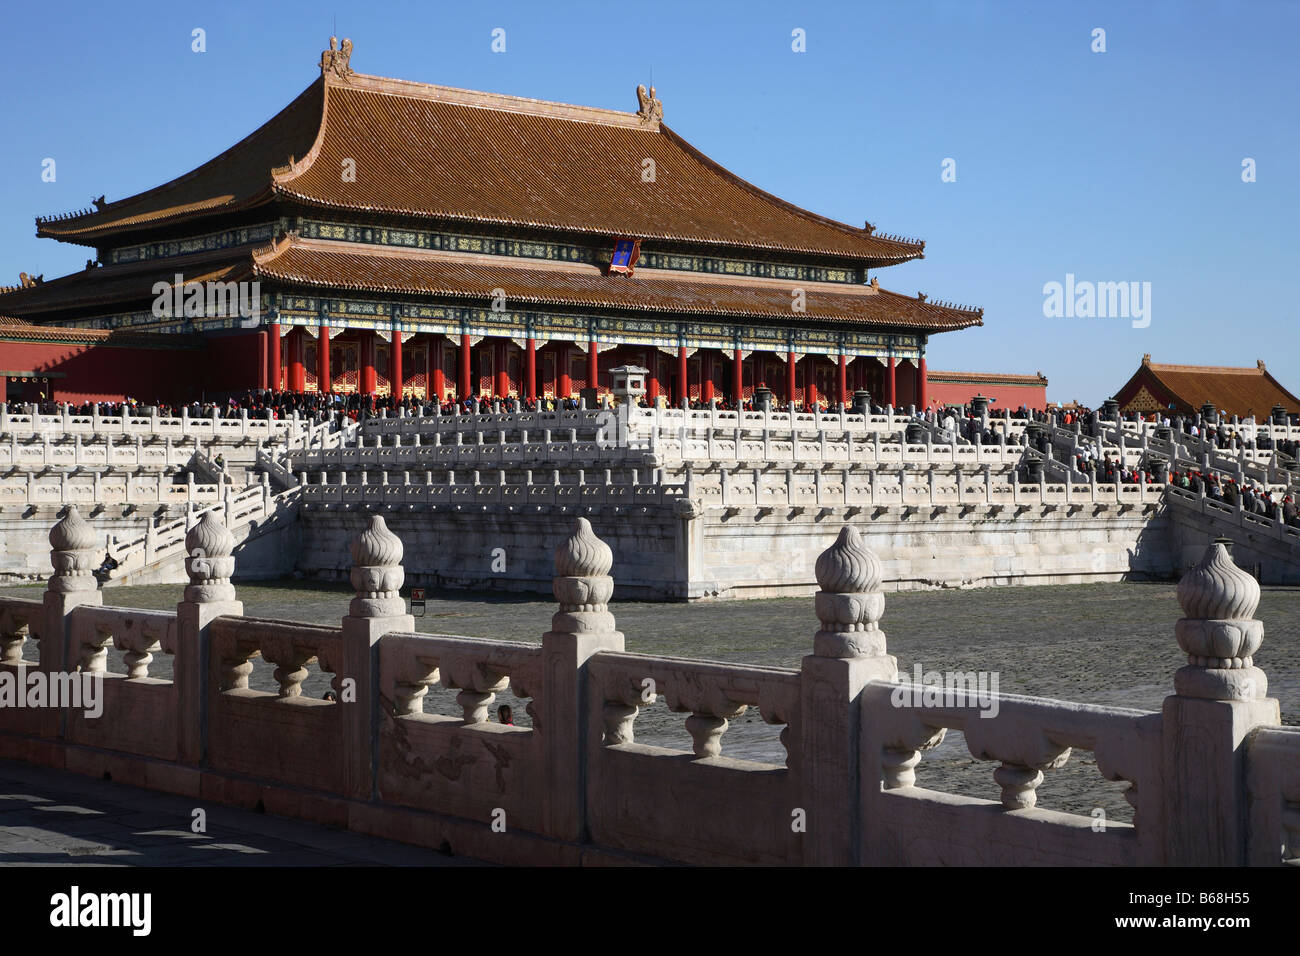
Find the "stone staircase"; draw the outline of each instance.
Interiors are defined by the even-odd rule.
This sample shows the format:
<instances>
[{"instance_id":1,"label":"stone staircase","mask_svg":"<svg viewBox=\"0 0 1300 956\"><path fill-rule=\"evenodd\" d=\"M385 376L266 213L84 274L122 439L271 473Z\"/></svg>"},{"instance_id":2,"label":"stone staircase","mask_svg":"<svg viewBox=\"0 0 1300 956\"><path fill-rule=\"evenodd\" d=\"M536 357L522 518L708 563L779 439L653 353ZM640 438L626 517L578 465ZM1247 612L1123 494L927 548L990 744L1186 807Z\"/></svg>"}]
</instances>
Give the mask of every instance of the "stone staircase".
<instances>
[{"instance_id":1,"label":"stone staircase","mask_svg":"<svg viewBox=\"0 0 1300 956\"><path fill-rule=\"evenodd\" d=\"M272 490L269 481L260 481L237 491L228 490L224 502L189 511L180 517L149 518L139 533L110 539L106 555L117 564L101 574L101 581L117 584L173 583L185 580L184 559L188 556L184 546L185 534L209 512L215 513L235 537L237 548L246 549L258 540L287 530L296 519L299 495L297 486L276 492ZM283 572L289 570L270 555L261 555L261 562Z\"/></svg>"}]
</instances>

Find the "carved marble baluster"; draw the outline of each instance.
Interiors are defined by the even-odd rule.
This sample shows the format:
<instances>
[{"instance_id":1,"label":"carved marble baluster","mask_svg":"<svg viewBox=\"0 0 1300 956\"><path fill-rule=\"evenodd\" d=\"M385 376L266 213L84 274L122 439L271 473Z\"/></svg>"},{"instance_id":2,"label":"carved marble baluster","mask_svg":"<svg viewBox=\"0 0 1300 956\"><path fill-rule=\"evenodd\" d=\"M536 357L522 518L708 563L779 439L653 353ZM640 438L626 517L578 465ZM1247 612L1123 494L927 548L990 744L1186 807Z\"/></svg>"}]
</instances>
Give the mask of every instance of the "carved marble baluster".
<instances>
[{"instance_id":1,"label":"carved marble baluster","mask_svg":"<svg viewBox=\"0 0 1300 956\"><path fill-rule=\"evenodd\" d=\"M704 758L718 757L721 753L721 737L729 727L729 721L725 718L709 714L693 713L684 723L694 742L694 752L697 757Z\"/></svg>"},{"instance_id":2,"label":"carved marble baluster","mask_svg":"<svg viewBox=\"0 0 1300 956\"><path fill-rule=\"evenodd\" d=\"M604 727L604 742L608 747L634 742L634 723L639 710L638 706L617 701L606 701L603 706L602 715Z\"/></svg>"},{"instance_id":3,"label":"carved marble baluster","mask_svg":"<svg viewBox=\"0 0 1300 956\"><path fill-rule=\"evenodd\" d=\"M223 691L236 690L247 690L249 686L249 677L253 670L252 658L260 656L260 650L241 644L235 648L233 656L221 660L219 689Z\"/></svg>"},{"instance_id":4,"label":"carved marble baluster","mask_svg":"<svg viewBox=\"0 0 1300 956\"><path fill-rule=\"evenodd\" d=\"M23 660L23 648L28 639L29 627L26 619L19 619L8 612L4 612L3 618L0 618L0 663L15 664Z\"/></svg>"},{"instance_id":5,"label":"carved marble baluster","mask_svg":"<svg viewBox=\"0 0 1300 956\"><path fill-rule=\"evenodd\" d=\"M774 696L761 688L757 705L760 716L764 722L770 725L783 725L778 739L785 750L785 762L787 769L796 770L797 753L791 749L799 737L792 729L792 708L798 705L785 701L778 695Z\"/></svg>"},{"instance_id":6,"label":"carved marble baluster","mask_svg":"<svg viewBox=\"0 0 1300 956\"><path fill-rule=\"evenodd\" d=\"M423 715L423 700L428 692L430 685L439 679L439 672L436 666L426 673L424 677L412 680L400 680L394 683L394 693L393 716Z\"/></svg>"},{"instance_id":7,"label":"carved marble baluster","mask_svg":"<svg viewBox=\"0 0 1300 956\"><path fill-rule=\"evenodd\" d=\"M91 635L82 639L80 651L79 670L85 673L94 674L104 674L107 670L107 647L113 640L111 629L104 624L96 627Z\"/></svg>"},{"instance_id":8,"label":"carved marble baluster","mask_svg":"<svg viewBox=\"0 0 1300 956\"><path fill-rule=\"evenodd\" d=\"M1036 789L1043 781L1043 774L1036 769L1021 765L1004 762L994 772L994 779L1002 789L1001 800L1004 807L1014 810L1033 808L1036 803Z\"/></svg>"},{"instance_id":9,"label":"carved marble baluster","mask_svg":"<svg viewBox=\"0 0 1300 956\"><path fill-rule=\"evenodd\" d=\"M470 690L463 690L457 694L457 703L463 708L465 724L476 724L486 722L491 704L495 701L496 695L492 692L481 692Z\"/></svg>"},{"instance_id":10,"label":"carved marble baluster","mask_svg":"<svg viewBox=\"0 0 1300 956\"><path fill-rule=\"evenodd\" d=\"M124 652L124 660L128 670L128 679L140 679L148 677L148 668L153 659L153 654L162 650L162 641L167 640L171 646L170 638L174 631L174 623L170 626L164 625L160 627L158 623L145 620L136 625L127 622L128 626L116 630L114 637L114 647Z\"/></svg>"},{"instance_id":11,"label":"carved marble baluster","mask_svg":"<svg viewBox=\"0 0 1300 956\"><path fill-rule=\"evenodd\" d=\"M301 686L309 673L306 665L315 661L316 657L309 649L294 647L284 660L278 662L273 676L280 686L278 697L283 698L291 698L301 696L302 691Z\"/></svg>"},{"instance_id":12,"label":"carved marble baluster","mask_svg":"<svg viewBox=\"0 0 1300 956\"><path fill-rule=\"evenodd\" d=\"M160 649L156 641L147 646L135 645L125 651L124 660L128 670L128 678L133 679L144 678L148 676L148 668L153 659L152 651Z\"/></svg>"},{"instance_id":13,"label":"carved marble baluster","mask_svg":"<svg viewBox=\"0 0 1300 956\"><path fill-rule=\"evenodd\" d=\"M891 790L914 786L916 781L915 768L920 761L924 752L938 746L946 736L946 729L927 726L918 720L910 733L903 739L883 748L881 761L884 780L884 789Z\"/></svg>"},{"instance_id":14,"label":"carved marble baluster","mask_svg":"<svg viewBox=\"0 0 1300 956\"><path fill-rule=\"evenodd\" d=\"M513 694L520 699L526 699L525 712L530 718L532 723L532 729L536 731L541 729L541 724L539 718L540 708L535 707L536 702L535 695L531 689L531 678L527 678L516 675L512 675L509 680ZM524 683L525 679L529 680L529 685Z\"/></svg>"},{"instance_id":15,"label":"carved marble baluster","mask_svg":"<svg viewBox=\"0 0 1300 956\"><path fill-rule=\"evenodd\" d=\"M1289 862L1295 861L1294 865L1300 865L1300 802L1289 802L1284 805L1282 815L1282 823L1286 835L1284 860Z\"/></svg>"},{"instance_id":16,"label":"carved marble baluster","mask_svg":"<svg viewBox=\"0 0 1300 956\"><path fill-rule=\"evenodd\" d=\"M443 686L452 689L459 689L456 702L462 707L464 724L469 725L485 723L488 719L489 710L496 698L496 694L509 686L509 676L494 671L482 664L459 654L450 654L440 661L439 670Z\"/></svg>"}]
</instances>

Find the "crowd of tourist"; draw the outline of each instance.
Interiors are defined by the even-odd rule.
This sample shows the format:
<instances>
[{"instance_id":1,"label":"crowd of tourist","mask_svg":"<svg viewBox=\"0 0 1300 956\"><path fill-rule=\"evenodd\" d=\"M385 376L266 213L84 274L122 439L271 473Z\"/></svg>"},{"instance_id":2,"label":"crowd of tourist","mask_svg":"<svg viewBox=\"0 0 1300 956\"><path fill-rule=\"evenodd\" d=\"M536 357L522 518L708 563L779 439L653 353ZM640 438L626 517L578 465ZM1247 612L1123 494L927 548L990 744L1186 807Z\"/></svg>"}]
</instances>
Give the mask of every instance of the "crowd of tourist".
<instances>
[{"instance_id":1,"label":"crowd of tourist","mask_svg":"<svg viewBox=\"0 0 1300 956\"><path fill-rule=\"evenodd\" d=\"M1186 471L1174 470L1170 472L1170 482L1176 486L1235 507L1239 502L1243 510L1269 518L1276 518L1280 509L1281 517L1285 524L1300 528L1300 521L1294 496L1288 493L1273 492L1248 478L1239 482L1233 476L1191 469Z\"/></svg>"},{"instance_id":2,"label":"crowd of tourist","mask_svg":"<svg viewBox=\"0 0 1300 956\"><path fill-rule=\"evenodd\" d=\"M1125 484L1154 484L1160 479L1160 471L1126 466L1117 454L1103 452L1100 457L1092 446L1082 444L1075 456L1074 469L1090 477L1095 476L1096 482L1108 484L1118 483Z\"/></svg>"},{"instance_id":3,"label":"crowd of tourist","mask_svg":"<svg viewBox=\"0 0 1300 956\"><path fill-rule=\"evenodd\" d=\"M132 397L119 402L59 403L48 401L9 406L10 413L121 416L197 417L280 419L295 416L315 421L331 419L355 421L378 415L440 414L572 410L582 407L578 399L477 398L435 402L408 396L400 398L352 393L308 393L252 389L239 398L181 405L160 402L146 403ZM1078 444L1071 463L1075 471L1103 483L1152 484L1166 479L1175 485L1234 506L1239 500L1244 509L1268 517L1281 517L1288 525L1300 526L1293 495L1271 492L1247 478L1241 482L1231 475L1199 470L1177 471L1160 462L1152 469L1127 467L1119 456L1086 439ZM930 428L940 440L997 444L1002 438L996 422L1007 417L1072 429L1078 424L1081 435L1092 435L1102 413L1079 405L1038 411L1024 406L1010 411L973 404L911 410L916 423ZM1300 441L1273 438L1258 431L1254 418L1208 421L1203 418L1132 413L1121 415L1112 412L1109 418L1158 426L1232 453L1246 449L1275 450L1293 459L1300 457ZM1026 430L1020 441L1049 456L1053 443L1050 429ZM716 399L711 403L695 400L686 404L693 410L737 410L733 403ZM773 411L788 411L791 405L770 397L769 406ZM839 408L823 400L815 405L820 412L832 412ZM739 405L749 412L759 408L751 397ZM869 403L870 414L884 414L887 408ZM796 402L795 411L809 412L813 406ZM637 402L642 408L652 405L643 395Z\"/></svg>"}]
</instances>

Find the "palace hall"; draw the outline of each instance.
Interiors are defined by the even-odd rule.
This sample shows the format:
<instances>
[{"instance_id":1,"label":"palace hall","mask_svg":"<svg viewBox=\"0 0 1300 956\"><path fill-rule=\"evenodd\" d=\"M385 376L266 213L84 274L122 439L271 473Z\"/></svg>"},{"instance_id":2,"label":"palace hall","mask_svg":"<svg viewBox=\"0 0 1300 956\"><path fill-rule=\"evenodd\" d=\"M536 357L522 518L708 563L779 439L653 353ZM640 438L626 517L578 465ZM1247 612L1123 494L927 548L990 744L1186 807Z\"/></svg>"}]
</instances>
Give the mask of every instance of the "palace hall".
<instances>
[{"instance_id":1,"label":"palace hall","mask_svg":"<svg viewBox=\"0 0 1300 956\"><path fill-rule=\"evenodd\" d=\"M883 289L878 271L924 255L924 243L834 221L783 201L726 170L669 129L655 89L638 88L634 113L450 88L354 72L351 43L333 41L321 57L319 78L254 133L188 174L143 193L36 221L38 235L94 250L83 271L57 278L29 277L0 293L0 313L30 341L33 325L146 336L151 352L134 379L137 397L189 400L200 385L208 396L258 389L407 396L443 400L472 397L565 398L608 389L610 367L643 366L649 399L744 402L762 385L780 402L846 404L861 389L878 405L928 406L926 346L934 334L982 325L982 311ZM175 336L177 366L149 378L165 336ZM69 395L101 392L94 382L60 382Z\"/></svg>"}]
</instances>

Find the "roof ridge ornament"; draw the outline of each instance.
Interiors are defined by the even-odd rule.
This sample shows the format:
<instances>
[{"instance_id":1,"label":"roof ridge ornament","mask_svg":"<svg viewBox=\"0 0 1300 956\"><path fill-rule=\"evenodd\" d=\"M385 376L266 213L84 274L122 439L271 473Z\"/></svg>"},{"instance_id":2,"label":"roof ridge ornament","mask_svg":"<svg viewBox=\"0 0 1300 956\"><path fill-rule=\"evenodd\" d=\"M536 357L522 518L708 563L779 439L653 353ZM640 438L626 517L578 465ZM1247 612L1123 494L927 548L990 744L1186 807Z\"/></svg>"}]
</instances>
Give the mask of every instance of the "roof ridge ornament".
<instances>
[{"instance_id":1,"label":"roof ridge ornament","mask_svg":"<svg viewBox=\"0 0 1300 956\"><path fill-rule=\"evenodd\" d=\"M645 125L652 125L661 123L663 118L663 109L662 102L656 97L656 88L652 85L647 92L647 87L643 84L637 87L637 94L639 105L637 115Z\"/></svg>"},{"instance_id":2,"label":"roof ridge ornament","mask_svg":"<svg viewBox=\"0 0 1300 956\"><path fill-rule=\"evenodd\" d=\"M323 76L332 74L344 80L354 72L350 67L350 57L353 46L352 41L348 38L343 39L341 48L337 36L331 36L329 49L322 52L320 65Z\"/></svg>"}]
</instances>

